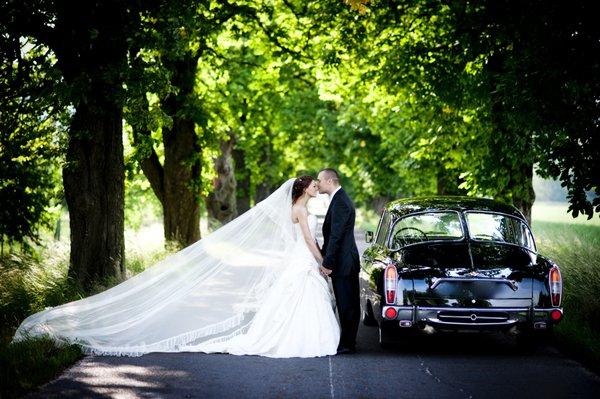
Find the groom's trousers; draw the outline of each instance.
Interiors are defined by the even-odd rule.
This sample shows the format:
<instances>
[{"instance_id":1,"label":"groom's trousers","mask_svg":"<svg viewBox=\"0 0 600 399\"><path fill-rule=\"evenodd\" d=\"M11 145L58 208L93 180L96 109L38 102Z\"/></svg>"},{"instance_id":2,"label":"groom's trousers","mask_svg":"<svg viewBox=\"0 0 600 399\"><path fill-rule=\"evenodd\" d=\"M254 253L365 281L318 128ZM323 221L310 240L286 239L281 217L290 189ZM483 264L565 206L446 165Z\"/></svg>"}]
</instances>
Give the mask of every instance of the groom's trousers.
<instances>
[{"instance_id":1,"label":"groom's trousers","mask_svg":"<svg viewBox=\"0 0 600 399\"><path fill-rule=\"evenodd\" d=\"M332 284L334 291L338 313L340 319L341 331L340 342L339 346L351 349L355 349L357 332L360 320L360 306L359 279L358 274L352 274L347 276L336 276L332 278Z\"/></svg>"}]
</instances>

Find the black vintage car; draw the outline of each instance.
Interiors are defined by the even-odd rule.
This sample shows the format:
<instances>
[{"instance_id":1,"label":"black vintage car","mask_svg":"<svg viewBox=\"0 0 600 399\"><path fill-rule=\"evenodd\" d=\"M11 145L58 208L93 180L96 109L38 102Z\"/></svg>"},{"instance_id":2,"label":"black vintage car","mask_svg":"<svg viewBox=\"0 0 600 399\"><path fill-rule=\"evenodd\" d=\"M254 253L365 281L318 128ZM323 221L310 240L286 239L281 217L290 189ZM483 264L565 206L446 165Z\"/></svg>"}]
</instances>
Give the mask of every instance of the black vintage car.
<instances>
[{"instance_id":1,"label":"black vintage car","mask_svg":"<svg viewBox=\"0 0 600 399\"><path fill-rule=\"evenodd\" d=\"M530 228L522 214L515 208L493 200L467 197L426 197L397 200L389 203L383 211L376 233L366 232L366 240L372 245L364 252L361 268L361 293L364 325L378 325L381 346L397 340L403 331L423 331L502 330L530 337L539 332L547 332L562 319L562 279L559 267L549 259L538 254Z\"/></svg>"}]
</instances>

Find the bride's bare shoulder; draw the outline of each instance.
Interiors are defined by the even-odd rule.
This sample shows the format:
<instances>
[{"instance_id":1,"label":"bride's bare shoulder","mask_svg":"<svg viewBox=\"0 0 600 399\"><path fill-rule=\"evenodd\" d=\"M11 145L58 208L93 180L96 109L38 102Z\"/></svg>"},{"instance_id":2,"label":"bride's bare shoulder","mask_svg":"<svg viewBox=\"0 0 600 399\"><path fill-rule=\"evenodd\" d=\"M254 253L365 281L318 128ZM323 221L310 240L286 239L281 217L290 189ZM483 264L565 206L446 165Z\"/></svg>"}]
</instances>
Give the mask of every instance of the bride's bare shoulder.
<instances>
[{"instance_id":1,"label":"bride's bare shoulder","mask_svg":"<svg viewBox=\"0 0 600 399\"><path fill-rule=\"evenodd\" d=\"M299 217L307 217L309 213L306 207L302 205L298 204L294 204L292 207L292 216L296 218Z\"/></svg>"}]
</instances>

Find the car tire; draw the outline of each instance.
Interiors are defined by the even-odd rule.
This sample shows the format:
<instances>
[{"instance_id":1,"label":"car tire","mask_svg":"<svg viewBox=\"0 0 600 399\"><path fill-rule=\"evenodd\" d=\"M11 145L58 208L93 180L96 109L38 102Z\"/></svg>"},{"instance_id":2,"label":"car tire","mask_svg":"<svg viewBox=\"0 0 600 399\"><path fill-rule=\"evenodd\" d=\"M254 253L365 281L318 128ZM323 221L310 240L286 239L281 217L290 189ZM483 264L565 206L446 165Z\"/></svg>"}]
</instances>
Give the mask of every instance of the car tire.
<instances>
[{"instance_id":1,"label":"car tire","mask_svg":"<svg viewBox=\"0 0 600 399\"><path fill-rule=\"evenodd\" d=\"M529 353L536 352L540 348L550 343L552 339L553 335L553 330L551 325L547 330L539 331L535 331L532 329L523 329L516 337L516 343L519 350Z\"/></svg>"},{"instance_id":2,"label":"car tire","mask_svg":"<svg viewBox=\"0 0 600 399\"><path fill-rule=\"evenodd\" d=\"M381 348L385 350L389 349L393 347L393 342L395 342L391 339L391 335L389 329L385 328L383 328L380 324L378 328L379 336L379 344Z\"/></svg>"},{"instance_id":3,"label":"car tire","mask_svg":"<svg viewBox=\"0 0 600 399\"><path fill-rule=\"evenodd\" d=\"M378 325L377 321L374 316L372 307L371 302L367 300L365 307L365 311L363 313L363 325L368 326L376 326Z\"/></svg>"}]
</instances>

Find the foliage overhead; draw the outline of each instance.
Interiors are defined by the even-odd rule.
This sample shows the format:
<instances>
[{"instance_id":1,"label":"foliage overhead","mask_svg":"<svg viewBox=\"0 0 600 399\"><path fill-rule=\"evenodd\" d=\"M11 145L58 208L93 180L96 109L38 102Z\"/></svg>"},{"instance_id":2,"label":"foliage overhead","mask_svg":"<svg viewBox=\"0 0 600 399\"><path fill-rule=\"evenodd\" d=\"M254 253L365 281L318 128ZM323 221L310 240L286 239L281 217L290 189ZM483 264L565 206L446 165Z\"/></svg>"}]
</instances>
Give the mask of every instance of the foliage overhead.
<instances>
[{"instance_id":1,"label":"foliage overhead","mask_svg":"<svg viewBox=\"0 0 600 399\"><path fill-rule=\"evenodd\" d=\"M569 3L507 0L484 2L407 0L403 1L332 0L309 2L299 0L204 2L175 2L166 0L142 5L131 1L128 64L114 74L124 77L123 104L133 147L128 157L130 176L134 180L136 163L153 152L158 160L164 160L163 129L172 127L173 115L164 108L164 101L182 89L172 80L178 61L191 55L197 59L192 93L177 113L193 119L201 148L202 180L192 185L202 199L209 193L214 173L209 163L220 154L222 141L233 141L239 194L256 198L293 174L316 171L326 165L340 168L344 184L358 201L365 204L393 197L437 193L494 196L526 207L534 201L530 180L533 167L541 176L558 178L567 190L573 216L600 213L600 147L598 130L600 121L600 38L590 1L577 0ZM1 105L2 136L0 146L2 203L21 204L2 214L3 234L16 240L33 236L53 195L61 190L58 170L65 148L64 133L73 111L65 98L85 93L81 79L67 85L56 72L56 51L28 35L15 36L7 30L13 17L25 9L13 2L2 3L6 24L2 24ZM51 11L51 2L28 2L31 24ZM133 140L133 133L141 129L150 132ZM138 181L130 187L144 186Z\"/></svg>"},{"instance_id":2,"label":"foliage overhead","mask_svg":"<svg viewBox=\"0 0 600 399\"><path fill-rule=\"evenodd\" d=\"M53 61L48 48L25 38L11 37L0 30L2 40L0 48L0 59L5 60L0 65L1 108L0 117L0 240L24 242L26 238L37 240L39 227L48 226L52 219L47 209L59 202L60 190L56 183L59 173L58 166L62 156L61 148L65 138L65 125L69 112L60 95L61 83L51 65Z\"/></svg>"}]
</instances>

